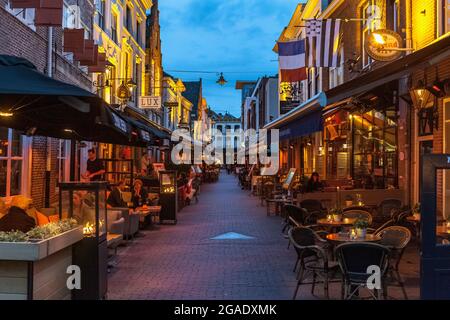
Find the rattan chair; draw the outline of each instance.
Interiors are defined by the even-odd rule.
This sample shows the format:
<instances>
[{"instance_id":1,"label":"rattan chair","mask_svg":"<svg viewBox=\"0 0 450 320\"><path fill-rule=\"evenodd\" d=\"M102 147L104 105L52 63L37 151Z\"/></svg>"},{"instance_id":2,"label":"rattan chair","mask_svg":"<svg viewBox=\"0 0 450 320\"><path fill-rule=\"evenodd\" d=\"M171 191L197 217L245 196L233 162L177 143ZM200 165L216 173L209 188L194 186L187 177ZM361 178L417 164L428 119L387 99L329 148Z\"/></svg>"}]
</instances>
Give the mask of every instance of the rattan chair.
<instances>
[{"instance_id":1,"label":"rattan chair","mask_svg":"<svg viewBox=\"0 0 450 320\"><path fill-rule=\"evenodd\" d=\"M377 208L377 213L379 217L390 218L391 218L391 216L392 210L397 209L397 210L402 208L402 204L401 200L395 199L386 199L382 201L381 201Z\"/></svg>"},{"instance_id":2,"label":"rattan chair","mask_svg":"<svg viewBox=\"0 0 450 320\"><path fill-rule=\"evenodd\" d=\"M363 210L350 210L343 213L343 218L358 219L364 219L368 221L369 225L371 225L373 220L370 212Z\"/></svg>"},{"instance_id":3,"label":"rattan chair","mask_svg":"<svg viewBox=\"0 0 450 320\"><path fill-rule=\"evenodd\" d=\"M335 256L336 256L343 275L343 298L349 300L358 295L359 289L363 288L367 289L373 299L379 299L383 296L385 276L389 265L389 256L390 250L386 247L380 244L364 242L356 242L354 243L345 243L340 245L335 248ZM372 275L368 271L370 266L378 266L380 271L380 287L373 291L368 288L368 281Z\"/></svg>"},{"instance_id":4,"label":"rattan chair","mask_svg":"<svg viewBox=\"0 0 450 320\"><path fill-rule=\"evenodd\" d=\"M324 286L324 294L327 299L329 298L329 281L335 279L338 272L338 268L337 264L330 263L328 259L328 243L324 240L312 229L303 227L296 227L289 230L289 238L293 245L297 253L297 260L294 269L294 273L298 268L297 279L297 285L293 297L295 301L300 285L311 284L311 292L314 296L315 287L318 279L322 281ZM312 282L304 282L307 273L312 274Z\"/></svg>"},{"instance_id":5,"label":"rattan chair","mask_svg":"<svg viewBox=\"0 0 450 320\"><path fill-rule=\"evenodd\" d=\"M391 249L389 257L389 265L388 272L389 278L386 282L386 287L391 283L398 284L401 288L404 295L405 299L408 299L407 293L402 279L399 270L399 265L405 249L411 239L411 233L409 229L405 227L401 226L389 226L375 234L381 237L380 245L381 244ZM387 290L384 290L385 297L387 297Z\"/></svg>"}]
</instances>

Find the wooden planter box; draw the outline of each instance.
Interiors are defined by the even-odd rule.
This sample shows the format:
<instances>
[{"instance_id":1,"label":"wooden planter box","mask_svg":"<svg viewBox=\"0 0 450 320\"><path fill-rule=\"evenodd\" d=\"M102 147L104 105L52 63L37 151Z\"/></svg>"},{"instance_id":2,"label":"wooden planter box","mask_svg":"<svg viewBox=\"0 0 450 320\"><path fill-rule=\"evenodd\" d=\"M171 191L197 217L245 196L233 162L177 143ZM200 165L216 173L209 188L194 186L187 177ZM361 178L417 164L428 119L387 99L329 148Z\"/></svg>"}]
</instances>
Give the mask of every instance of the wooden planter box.
<instances>
[{"instance_id":1,"label":"wooden planter box","mask_svg":"<svg viewBox=\"0 0 450 320\"><path fill-rule=\"evenodd\" d=\"M81 226L51 238L40 241L23 243L12 243L0 242L0 300L9 299L15 300L30 299L45 300L49 299L52 300L71 299L71 293L67 288L66 283L67 277L66 270L68 266L72 264L72 246L77 242L83 239L83 228Z\"/></svg>"}]
</instances>

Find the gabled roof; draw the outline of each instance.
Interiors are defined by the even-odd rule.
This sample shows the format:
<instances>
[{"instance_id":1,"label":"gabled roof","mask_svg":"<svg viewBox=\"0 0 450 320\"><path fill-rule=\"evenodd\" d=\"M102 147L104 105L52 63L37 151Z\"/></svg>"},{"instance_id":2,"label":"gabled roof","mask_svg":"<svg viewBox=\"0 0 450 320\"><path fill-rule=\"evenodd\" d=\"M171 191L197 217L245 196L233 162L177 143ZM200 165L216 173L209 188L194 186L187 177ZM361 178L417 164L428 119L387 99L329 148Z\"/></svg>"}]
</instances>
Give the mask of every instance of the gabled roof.
<instances>
[{"instance_id":1,"label":"gabled roof","mask_svg":"<svg viewBox=\"0 0 450 320\"><path fill-rule=\"evenodd\" d=\"M192 113L192 115L197 116L198 114L198 108L200 103L201 93L201 89L202 81L200 80L198 81L194 81L184 82L184 83L186 90L182 95L193 104Z\"/></svg>"}]
</instances>

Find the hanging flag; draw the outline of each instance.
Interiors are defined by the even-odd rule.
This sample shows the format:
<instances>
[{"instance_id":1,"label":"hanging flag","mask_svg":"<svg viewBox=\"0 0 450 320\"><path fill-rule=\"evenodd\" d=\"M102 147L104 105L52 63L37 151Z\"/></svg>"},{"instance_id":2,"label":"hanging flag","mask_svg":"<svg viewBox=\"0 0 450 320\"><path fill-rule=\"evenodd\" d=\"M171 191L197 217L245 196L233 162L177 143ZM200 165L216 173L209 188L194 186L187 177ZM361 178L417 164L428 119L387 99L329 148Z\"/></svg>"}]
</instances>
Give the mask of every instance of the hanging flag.
<instances>
[{"instance_id":1,"label":"hanging flag","mask_svg":"<svg viewBox=\"0 0 450 320\"><path fill-rule=\"evenodd\" d=\"M306 65L308 67L339 67L341 64L340 46L341 42L341 19L326 19L320 20L314 19L310 19L306 21L306 50L307 54Z\"/></svg>"},{"instance_id":2,"label":"hanging flag","mask_svg":"<svg viewBox=\"0 0 450 320\"><path fill-rule=\"evenodd\" d=\"M299 40L288 42L278 42L279 62L280 74L281 82L296 82L301 81L307 79L306 67L305 62L306 57L305 44L305 39L301 39L303 40Z\"/></svg>"}]
</instances>

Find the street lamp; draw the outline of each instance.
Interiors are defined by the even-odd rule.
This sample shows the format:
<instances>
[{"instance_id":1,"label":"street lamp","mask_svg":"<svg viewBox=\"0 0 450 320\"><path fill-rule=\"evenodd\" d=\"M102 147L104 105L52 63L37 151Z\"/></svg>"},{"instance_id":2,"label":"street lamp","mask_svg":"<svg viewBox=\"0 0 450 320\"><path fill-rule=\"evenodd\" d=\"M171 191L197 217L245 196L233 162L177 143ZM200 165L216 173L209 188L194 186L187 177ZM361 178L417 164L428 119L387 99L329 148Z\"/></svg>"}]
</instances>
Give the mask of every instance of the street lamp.
<instances>
[{"instance_id":1,"label":"street lamp","mask_svg":"<svg viewBox=\"0 0 450 320\"><path fill-rule=\"evenodd\" d=\"M224 86L227 82L224 77L223 73L221 71L219 78L219 79L215 82L221 86Z\"/></svg>"},{"instance_id":2,"label":"street lamp","mask_svg":"<svg viewBox=\"0 0 450 320\"><path fill-rule=\"evenodd\" d=\"M411 87L410 94L412 99L415 106L419 108L425 107L430 99L431 93L425 85L423 81L419 80L416 86L412 88Z\"/></svg>"}]
</instances>

